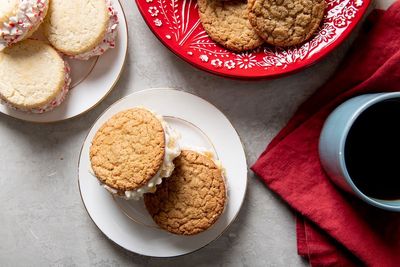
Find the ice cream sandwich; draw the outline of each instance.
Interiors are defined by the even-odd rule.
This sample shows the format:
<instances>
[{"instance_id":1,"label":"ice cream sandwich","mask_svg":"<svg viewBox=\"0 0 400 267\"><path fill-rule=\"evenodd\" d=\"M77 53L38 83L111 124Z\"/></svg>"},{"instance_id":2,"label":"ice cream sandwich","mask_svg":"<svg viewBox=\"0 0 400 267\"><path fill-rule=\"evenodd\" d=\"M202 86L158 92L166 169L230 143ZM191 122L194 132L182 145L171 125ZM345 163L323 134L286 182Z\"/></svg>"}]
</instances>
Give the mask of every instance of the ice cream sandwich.
<instances>
[{"instance_id":1,"label":"ice cream sandwich","mask_svg":"<svg viewBox=\"0 0 400 267\"><path fill-rule=\"evenodd\" d=\"M49 0L2 0L0 4L0 50L4 49L4 48L27 38L38 28L43 21L47 13L49 2Z\"/></svg>"},{"instance_id":2,"label":"ice cream sandwich","mask_svg":"<svg viewBox=\"0 0 400 267\"><path fill-rule=\"evenodd\" d=\"M44 34L52 45L58 50L68 56L75 59L86 60L92 57L103 55L109 48L114 48L117 35L118 17L116 12L112 5L111 0L51 0L49 10L44 25Z\"/></svg>"},{"instance_id":3,"label":"ice cream sandwich","mask_svg":"<svg viewBox=\"0 0 400 267\"><path fill-rule=\"evenodd\" d=\"M133 199L138 200L146 193L155 191L157 185L161 184L164 178L170 176L174 168L173 160L180 154L181 150L179 144L179 134L170 127L162 117L147 109L139 107L119 112L108 120L97 132L92 142L90 150L90 157L92 170L94 175L99 181L104 188L114 195L127 199Z\"/></svg>"},{"instance_id":4,"label":"ice cream sandwich","mask_svg":"<svg viewBox=\"0 0 400 267\"><path fill-rule=\"evenodd\" d=\"M61 104L64 100L68 92L71 81L70 74L70 69L67 63L62 58L55 49L41 41L33 40L28 39L6 48L0 54L0 98L4 104L14 109L26 112L35 113L43 113L52 110Z\"/></svg>"}]
</instances>

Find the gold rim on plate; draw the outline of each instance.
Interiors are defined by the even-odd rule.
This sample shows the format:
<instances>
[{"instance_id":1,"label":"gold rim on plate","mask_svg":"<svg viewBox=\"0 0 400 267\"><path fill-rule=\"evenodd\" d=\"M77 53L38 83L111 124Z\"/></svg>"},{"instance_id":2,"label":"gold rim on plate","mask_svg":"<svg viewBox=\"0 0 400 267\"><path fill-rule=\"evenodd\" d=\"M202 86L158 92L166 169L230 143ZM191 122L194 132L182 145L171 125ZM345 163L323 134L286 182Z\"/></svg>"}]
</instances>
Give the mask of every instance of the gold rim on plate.
<instances>
[{"instance_id":1,"label":"gold rim on plate","mask_svg":"<svg viewBox=\"0 0 400 267\"><path fill-rule=\"evenodd\" d=\"M79 177L80 169L80 161L82 154L83 149L89 135L95 125L102 116L110 109L114 106L128 97L134 94L139 93L143 91L156 90L172 90L182 92L176 89L168 88L151 88L149 89L141 90L133 93L122 98L118 100L111 105L105 110L100 115L95 121L90 128L84 140L79 154L78 163L78 187L81 199L84 207L89 217L94 224L106 237L108 239L113 243L119 247L129 252L139 255L147 257L157 258L164 259L169 259L176 258L194 253L206 247L221 237L229 228L236 220L241 210L247 194L248 184L248 164L246 154L245 155L245 165L247 170L246 175L246 182L243 199L237 212L231 221L216 238L211 241L207 244L195 250L180 255L163 257L159 256L150 256L138 253L130 250L119 244L110 238L107 234L103 232L93 219L90 214L83 199L82 193L80 185L80 175ZM228 118L221 112L222 114L232 126L232 127L238 136L244 152L246 151L245 146L242 141L241 137ZM219 111L217 107L205 99L201 98L203 100L213 107ZM197 97L199 97L191 93L183 92L184 93L192 95Z\"/></svg>"},{"instance_id":2,"label":"gold rim on plate","mask_svg":"<svg viewBox=\"0 0 400 267\"><path fill-rule=\"evenodd\" d=\"M68 90L72 90L73 89L82 83L92 72L97 64L100 57L101 56L97 56L95 60L92 64L88 73L82 78L78 81L71 85L70 89Z\"/></svg>"}]
</instances>

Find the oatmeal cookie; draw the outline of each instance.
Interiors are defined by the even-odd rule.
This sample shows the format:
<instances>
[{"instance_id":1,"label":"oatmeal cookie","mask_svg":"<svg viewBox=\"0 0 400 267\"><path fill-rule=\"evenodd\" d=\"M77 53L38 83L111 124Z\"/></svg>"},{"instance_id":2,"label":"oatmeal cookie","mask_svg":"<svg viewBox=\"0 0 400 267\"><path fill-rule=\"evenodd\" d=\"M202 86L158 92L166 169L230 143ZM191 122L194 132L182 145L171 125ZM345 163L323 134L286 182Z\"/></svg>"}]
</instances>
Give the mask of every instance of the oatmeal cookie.
<instances>
[{"instance_id":1,"label":"oatmeal cookie","mask_svg":"<svg viewBox=\"0 0 400 267\"><path fill-rule=\"evenodd\" d=\"M248 15L247 4L245 1L235 0L230 1L212 0L198 0L198 7L200 20L206 32L207 32L211 39L230 50L237 52L240 52L257 48L265 42L257 34L249 22Z\"/></svg>"},{"instance_id":2,"label":"oatmeal cookie","mask_svg":"<svg viewBox=\"0 0 400 267\"><path fill-rule=\"evenodd\" d=\"M249 19L251 24L259 35L269 44L277 46L287 47L299 44L310 38L319 26L323 18L326 4L324 0L302 0L298 1L292 0L248 0Z\"/></svg>"},{"instance_id":3,"label":"oatmeal cookie","mask_svg":"<svg viewBox=\"0 0 400 267\"><path fill-rule=\"evenodd\" d=\"M144 198L146 207L156 223L162 228L172 233L182 235L193 235L204 231L213 225L223 212L226 200L226 193L223 172L211 158L203 154L193 151L187 150L183 150L180 156L176 158L174 162L176 167L171 177L167 179L158 187L156 192L152 194L145 194Z\"/></svg>"}]
</instances>

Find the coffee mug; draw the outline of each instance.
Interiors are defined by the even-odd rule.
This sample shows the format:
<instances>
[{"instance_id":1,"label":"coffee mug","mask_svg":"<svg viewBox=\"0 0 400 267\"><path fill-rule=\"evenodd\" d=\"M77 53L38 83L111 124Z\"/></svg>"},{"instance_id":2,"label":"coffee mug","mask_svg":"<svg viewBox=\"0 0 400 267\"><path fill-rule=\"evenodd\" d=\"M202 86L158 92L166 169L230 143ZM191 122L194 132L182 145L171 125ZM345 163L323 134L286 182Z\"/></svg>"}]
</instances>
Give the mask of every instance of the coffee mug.
<instances>
[{"instance_id":1,"label":"coffee mug","mask_svg":"<svg viewBox=\"0 0 400 267\"><path fill-rule=\"evenodd\" d=\"M400 102L400 93L387 93L367 94L355 97L343 103L333 111L324 124L319 143L319 154L322 165L328 175L337 186L376 207L386 210L400 212Z\"/></svg>"}]
</instances>

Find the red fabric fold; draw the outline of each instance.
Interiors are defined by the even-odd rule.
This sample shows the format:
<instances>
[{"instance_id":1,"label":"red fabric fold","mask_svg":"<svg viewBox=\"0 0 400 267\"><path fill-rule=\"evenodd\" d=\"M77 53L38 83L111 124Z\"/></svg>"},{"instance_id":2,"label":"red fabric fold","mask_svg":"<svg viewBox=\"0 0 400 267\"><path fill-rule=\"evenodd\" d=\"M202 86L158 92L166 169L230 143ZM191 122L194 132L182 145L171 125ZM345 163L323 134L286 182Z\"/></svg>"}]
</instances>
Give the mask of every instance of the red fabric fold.
<instances>
[{"instance_id":1,"label":"red fabric fold","mask_svg":"<svg viewBox=\"0 0 400 267\"><path fill-rule=\"evenodd\" d=\"M323 123L333 109L349 98L359 94L400 90L400 2L398 1L385 12L374 11L365 23L365 26L338 70L326 84L316 91L314 95L302 105L284 129L278 134L253 166L252 170L261 177L268 187L282 197L299 215L297 222L298 254L308 258L313 266L355 266L361 263L370 266L400 266L400 214L377 209L339 190L332 184L320 165L318 154L318 142Z\"/></svg>"}]
</instances>

